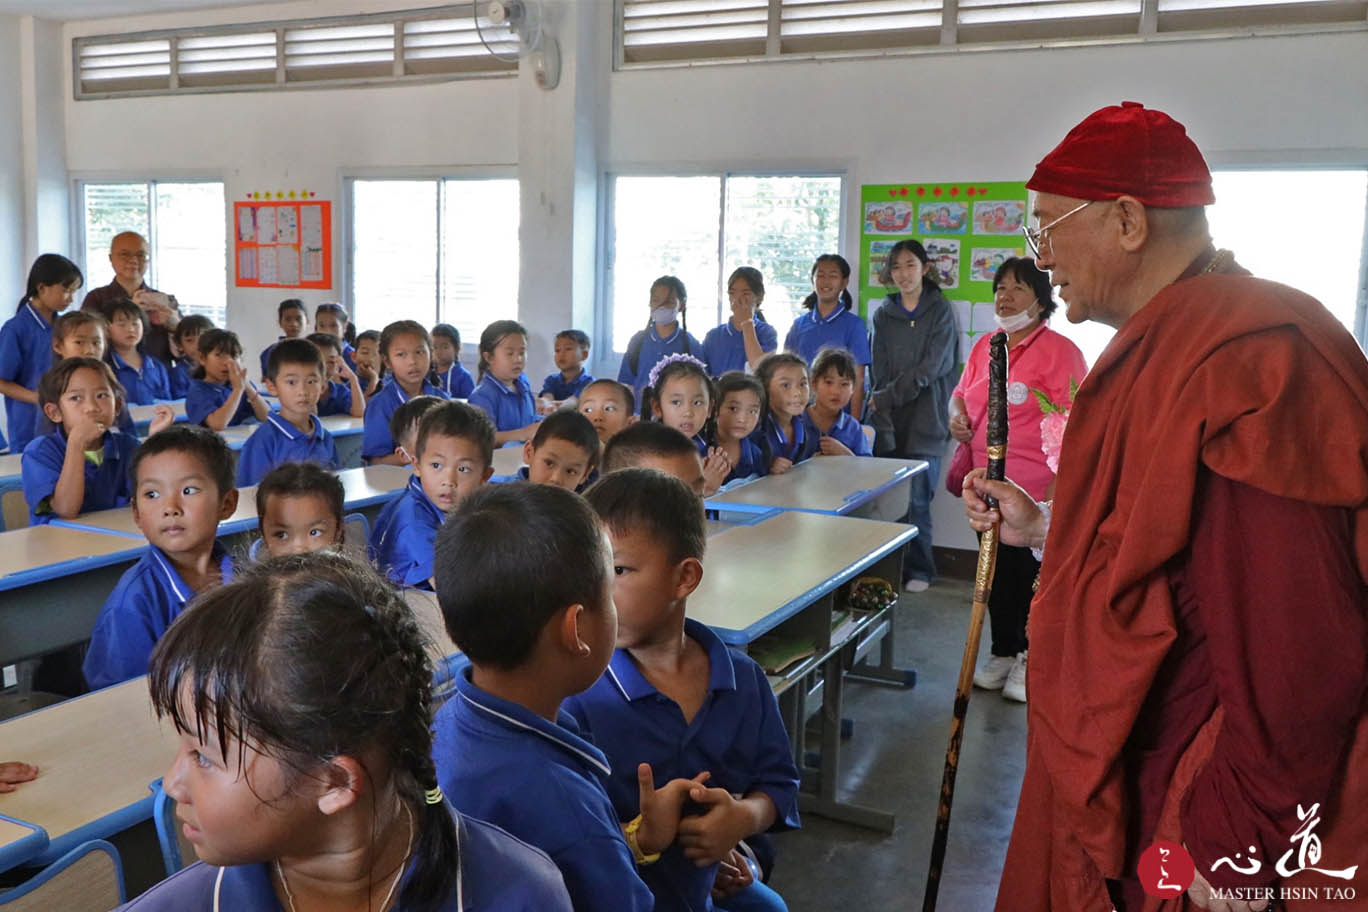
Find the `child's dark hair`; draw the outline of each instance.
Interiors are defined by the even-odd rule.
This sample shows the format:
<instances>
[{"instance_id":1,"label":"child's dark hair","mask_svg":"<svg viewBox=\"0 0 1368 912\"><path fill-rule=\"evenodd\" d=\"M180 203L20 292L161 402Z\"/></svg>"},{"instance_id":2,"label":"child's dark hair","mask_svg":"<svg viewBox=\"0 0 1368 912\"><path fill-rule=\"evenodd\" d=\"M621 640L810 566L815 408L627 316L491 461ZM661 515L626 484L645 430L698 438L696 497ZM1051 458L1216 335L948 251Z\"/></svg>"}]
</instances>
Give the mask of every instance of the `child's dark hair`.
<instances>
[{"instance_id":1,"label":"child's dark hair","mask_svg":"<svg viewBox=\"0 0 1368 912\"><path fill-rule=\"evenodd\" d=\"M593 611L612 610L603 601L610 574L603 552L602 525L586 501L574 493L551 485L487 485L468 497L438 531L435 544L435 588L448 634L472 662L506 670L517 668L528 659L543 628L556 613L577 604Z\"/></svg>"},{"instance_id":2,"label":"child's dark hair","mask_svg":"<svg viewBox=\"0 0 1368 912\"><path fill-rule=\"evenodd\" d=\"M590 349L591 343L588 335L581 330L575 329L567 329L556 333L555 340L565 339L570 341L582 350L586 352Z\"/></svg>"},{"instance_id":3,"label":"child's dark hair","mask_svg":"<svg viewBox=\"0 0 1368 912\"><path fill-rule=\"evenodd\" d=\"M755 369L755 375L765 389L767 403L770 383L776 371L780 368L786 366L796 366L802 368L807 375L808 369L807 363L800 355L786 351L769 353L758 362Z\"/></svg>"},{"instance_id":4,"label":"child's dark hair","mask_svg":"<svg viewBox=\"0 0 1368 912\"><path fill-rule=\"evenodd\" d=\"M37 257L31 267L27 278L26 291L16 307L16 311L38 295L40 286L60 285L64 287L79 287L84 280L81 270L74 262L62 255L53 253L45 253Z\"/></svg>"},{"instance_id":5,"label":"child's dark hair","mask_svg":"<svg viewBox=\"0 0 1368 912\"><path fill-rule=\"evenodd\" d=\"M92 311L74 310L62 314L54 320L51 339L54 350L71 335L83 326L96 326L107 339L107 323L100 314Z\"/></svg>"},{"instance_id":6,"label":"child's dark hair","mask_svg":"<svg viewBox=\"0 0 1368 912\"><path fill-rule=\"evenodd\" d=\"M689 355L668 355L652 368L650 378L650 385L643 389L642 406L642 418L649 420L653 419L655 407L662 401L661 396L665 386L669 381L682 378L694 378L701 382L709 400L709 413L705 425L710 423L717 401L712 380L702 362Z\"/></svg>"},{"instance_id":7,"label":"child's dark hair","mask_svg":"<svg viewBox=\"0 0 1368 912\"><path fill-rule=\"evenodd\" d=\"M422 395L411 397L395 409L390 418L389 427L392 439L397 445L410 429L417 425L428 411L448 401L436 396ZM413 458L417 454L408 454Z\"/></svg>"},{"instance_id":8,"label":"child's dark hair","mask_svg":"<svg viewBox=\"0 0 1368 912\"><path fill-rule=\"evenodd\" d=\"M317 315L323 313L329 313L335 315L340 322L344 324L343 340L349 344L355 344L356 330L350 319L348 312L343 305L337 302L323 302L316 307L314 321L317 326Z\"/></svg>"},{"instance_id":9,"label":"child's dark hair","mask_svg":"<svg viewBox=\"0 0 1368 912\"><path fill-rule=\"evenodd\" d=\"M312 462L286 462L277 466L265 475L257 487L255 498L259 523L263 522L269 500L273 496L318 496L324 498L339 527L342 528L345 495L342 483L335 474Z\"/></svg>"},{"instance_id":10,"label":"child's dark hair","mask_svg":"<svg viewBox=\"0 0 1368 912\"><path fill-rule=\"evenodd\" d=\"M671 275L663 275L654 280L650 289L651 296L658 287L664 287L668 289L673 297L678 298L679 316L682 328L687 334L687 293L684 283L678 277ZM648 319L647 330L651 328L652 323Z\"/></svg>"},{"instance_id":11,"label":"child's dark hair","mask_svg":"<svg viewBox=\"0 0 1368 912\"><path fill-rule=\"evenodd\" d=\"M126 399L126 394L109 364L101 360L84 357L65 358L43 374L39 382L37 391L40 409L49 404L59 405L61 397L69 385L73 375L80 369L89 369L95 371L102 379L106 381L116 397L115 412Z\"/></svg>"},{"instance_id":12,"label":"child's dark hair","mask_svg":"<svg viewBox=\"0 0 1368 912\"><path fill-rule=\"evenodd\" d=\"M809 277L814 280L819 267L826 263L835 264L840 270L844 278L848 280L851 274L851 268L848 261L842 256L838 254L822 254L816 258ZM853 308L853 299L847 286L841 291L839 299L841 305L848 310ZM814 310L818 302L818 297L815 290L804 299L803 306L809 310Z\"/></svg>"},{"instance_id":13,"label":"child's dark hair","mask_svg":"<svg viewBox=\"0 0 1368 912\"><path fill-rule=\"evenodd\" d=\"M491 466L495 437L495 427L493 422L483 410L459 401L445 401L425 412L420 422L414 453L410 454L416 459L424 452L429 438L435 435L463 438L474 442L479 445L485 468Z\"/></svg>"},{"instance_id":14,"label":"child's dark hair","mask_svg":"<svg viewBox=\"0 0 1368 912\"><path fill-rule=\"evenodd\" d=\"M585 451L589 458L586 474L594 469L600 454L600 442L593 424L579 412L571 410L560 410L540 421L532 440L532 446L534 450L544 445L546 441L554 439L563 440Z\"/></svg>"},{"instance_id":15,"label":"child's dark hair","mask_svg":"<svg viewBox=\"0 0 1368 912\"><path fill-rule=\"evenodd\" d=\"M1040 307L1041 320L1047 320L1057 308L1057 303L1054 299L1049 275L1038 268L1033 259L1022 257L1010 257L1002 263L994 274L992 287L995 294L1002 282L1011 277L1031 289Z\"/></svg>"},{"instance_id":16,"label":"child's dark hair","mask_svg":"<svg viewBox=\"0 0 1368 912\"><path fill-rule=\"evenodd\" d=\"M456 350L458 361L461 345L461 337L458 329L452 325L447 323L438 323L431 328L431 338L443 337L452 343Z\"/></svg>"},{"instance_id":17,"label":"child's dark hair","mask_svg":"<svg viewBox=\"0 0 1368 912\"><path fill-rule=\"evenodd\" d=\"M880 283L886 287L893 288L897 287L892 277L892 270L898 257L905 253L912 253L925 268L922 280L923 284L938 288L940 278L936 266L930 262L924 246L916 239L905 239L899 241L890 249L877 277Z\"/></svg>"},{"instance_id":18,"label":"child's dark hair","mask_svg":"<svg viewBox=\"0 0 1368 912\"><path fill-rule=\"evenodd\" d=\"M342 753L360 761L373 751L383 753L397 794L414 813L413 871L406 877L398 902L403 908L431 912L441 907L457 888L461 868L454 819L445 803L427 804L424 794L439 787L431 754L432 668L418 623L399 593L368 566L342 555L326 552L270 558L196 599L161 638L150 659L148 685L158 717L170 717L177 730L198 737L206 746L216 744L227 762L230 738L236 741L240 765L248 750L258 750L283 764L289 786Z\"/></svg>"},{"instance_id":19,"label":"child's dark hair","mask_svg":"<svg viewBox=\"0 0 1368 912\"><path fill-rule=\"evenodd\" d=\"M116 316L121 315L136 319L142 324L144 334L146 334L148 327L146 318L141 308L128 297L120 297L112 300L103 305L101 313L107 324L114 324ZM138 347L141 351L144 342L140 341Z\"/></svg>"},{"instance_id":20,"label":"child's dark hair","mask_svg":"<svg viewBox=\"0 0 1368 912\"><path fill-rule=\"evenodd\" d=\"M351 340L351 344L356 345L363 341L371 341L376 342L378 348L381 338L381 334L374 330L367 330L355 335L355 340Z\"/></svg>"},{"instance_id":21,"label":"child's dark hair","mask_svg":"<svg viewBox=\"0 0 1368 912\"><path fill-rule=\"evenodd\" d=\"M325 373L324 359L319 347L306 338L281 339L272 348L268 356L266 376L273 381L283 367L288 364L305 365L316 369L320 374Z\"/></svg>"},{"instance_id":22,"label":"child's dark hair","mask_svg":"<svg viewBox=\"0 0 1368 912\"><path fill-rule=\"evenodd\" d=\"M320 351L325 348L330 349L336 352L340 355L342 351L342 343L337 337L327 333L317 332L308 334L306 337L307 341L318 347Z\"/></svg>"},{"instance_id":23,"label":"child's dark hair","mask_svg":"<svg viewBox=\"0 0 1368 912\"><path fill-rule=\"evenodd\" d=\"M762 322L767 322L760 307L765 295L765 290L763 276L759 269L751 266L742 266L735 269L728 279L725 287L729 294L732 286L736 281L740 280L745 282L757 299L755 310L755 317Z\"/></svg>"},{"instance_id":24,"label":"child's dark hair","mask_svg":"<svg viewBox=\"0 0 1368 912\"><path fill-rule=\"evenodd\" d=\"M854 357L847 349L836 347L822 349L812 363L810 370L810 376L814 382L820 377L829 372L835 372L839 378L847 379L854 383L857 378L857 370Z\"/></svg>"},{"instance_id":25,"label":"child's dark hair","mask_svg":"<svg viewBox=\"0 0 1368 912\"><path fill-rule=\"evenodd\" d=\"M184 351L184 339L190 335L198 336L211 329L215 328L211 319L201 314L193 314L182 317L172 335Z\"/></svg>"},{"instance_id":26,"label":"child's dark hair","mask_svg":"<svg viewBox=\"0 0 1368 912\"><path fill-rule=\"evenodd\" d=\"M240 357L243 351L242 346L236 334L224 329L212 328L201 332L198 338L197 346L202 362L193 369L192 376L198 380L205 376L203 360L210 354L223 354L234 359Z\"/></svg>"},{"instance_id":27,"label":"child's dark hair","mask_svg":"<svg viewBox=\"0 0 1368 912\"><path fill-rule=\"evenodd\" d=\"M581 399L585 396L588 390L594 387L607 385L612 388L615 394L621 398L627 415L633 414L636 406L636 398L631 387L616 380L608 378L600 378L587 385L580 395Z\"/></svg>"},{"instance_id":28,"label":"child's dark hair","mask_svg":"<svg viewBox=\"0 0 1368 912\"><path fill-rule=\"evenodd\" d=\"M432 347L431 338L426 328L416 321L410 320L399 320L386 325L378 337L378 348L382 361L387 357L389 349L396 337L403 335L414 335L421 339L430 354Z\"/></svg>"},{"instance_id":29,"label":"child's dark hair","mask_svg":"<svg viewBox=\"0 0 1368 912\"><path fill-rule=\"evenodd\" d=\"M706 545L706 524L702 499L680 480L657 470L646 468L628 468L611 472L603 477L585 493L585 497L608 529L619 537L634 532L645 532L666 549L673 564L688 558L702 559Z\"/></svg>"},{"instance_id":30,"label":"child's dark hair","mask_svg":"<svg viewBox=\"0 0 1368 912\"><path fill-rule=\"evenodd\" d=\"M478 375L482 380L487 368L485 354L491 355L503 339L510 335L518 334L526 338L528 334L524 326L515 320L498 320L488 325L481 334L478 346Z\"/></svg>"},{"instance_id":31,"label":"child's dark hair","mask_svg":"<svg viewBox=\"0 0 1368 912\"><path fill-rule=\"evenodd\" d=\"M640 421L626 427L613 436L605 446L600 469L605 473L636 466L643 457L657 456L665 458L698 453L697 446L686 436L676 429L658 422Z\"/></svg>"},{"instance_id":32,"label":"child's dark hair","mask_svg":"<svg viewBox=\"0 0 1368 912\"><path fill-rule=\"evenodd\" d=\"M169 452L183 452L199 459L216 486L219 498L234 488L235 455L220 435L202 426L183 423L178 423L146 439L135 452L130 464L130 478L136 488L140 463L147 458Z\"/></svg>"},{"instance_id":33,"label":"child's dark hair","mask_svg":"<svg viewBox=\"0 0 1368 912\"><path fill-rule=\"evenodd\" d=\"M307 320L307 310L303 301L297 298L289 298L281 301L278 305L277 311L278 319L282 318L287 310L295 309L300 311Z\"/></svg>"},{"instance_id":34,"label":"child's dark hair","mask_svg":"<svg viewBox=\"0 0 1368 912\"><path fill-rule=\"evenodd\" d=\"M755 394L758 400L762 418L767 410L767 388L757 377L738 370L733 370L723 374L716 382L717 408L718 412L729 394L746 391ZM711 443L716 443L716 426L714 426L712 435L705 438Z\"/></svg>"}]
</instances>

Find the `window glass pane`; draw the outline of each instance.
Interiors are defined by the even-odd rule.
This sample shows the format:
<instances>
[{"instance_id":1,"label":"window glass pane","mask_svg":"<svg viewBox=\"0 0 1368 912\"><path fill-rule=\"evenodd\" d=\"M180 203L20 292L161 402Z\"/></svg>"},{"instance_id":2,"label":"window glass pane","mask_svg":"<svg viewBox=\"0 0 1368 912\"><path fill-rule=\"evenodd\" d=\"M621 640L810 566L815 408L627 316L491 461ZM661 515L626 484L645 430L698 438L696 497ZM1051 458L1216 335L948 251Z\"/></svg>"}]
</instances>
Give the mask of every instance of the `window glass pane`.
<instances>
[{"instance_id":1,"label":"window glass pane","mask_svg":"<svg viewBox=\"0 0 1368 912\"><path fill-rule=\"evenodd\" d=\"M208 317L218 326L226 325L226 278L225 201L224 184L216 182L158 183L153 185L156 209L152 256L147 281L156 287L176 296L183 315L198 313Z\"/></svg>"},{"instance_id":2,"label":"window glass pane","mask_svg":"<svg viewBox=\"0 0 1368 912\"><path fill-rule=\"evenodd\" d=\"M445 180L442 223L442 284L441 319L453 325L460 331L463 343L474 344L485 327L493 321L516 316L518 309L519 271L519 182L515 179L494 180Z\"/></svg>"},{"instance_id":3,"label":"window glass pane","mask_svg":"<svg viewBox=\"0 0 1368 912\"><path fill-rule=\"evenodd\" d=\"M718 249L720 176L696 177L617 177L614 184L613 251L610 267L612 350L622 354L633 334L646 326L649 319L649 292L652 281L667 273L681 278L690 294L688 308L690 332L698 339L718 322L717 288L719 283Z\"/></svg>"},{"instance_id":4,"label":"window glass pane","mask_svg":"<svg viewBox=\"0 0 1368 912\"><path fill-rule=\"evenodd\" d=\"M113 281L114 273L109 261L110 244L114 236L125 231L135 231L145 237L149 235L148 186L145 182L132 183L83 183L82 188L82 216L85 229L85 291L106 285Z\"/></svg>"},{"instance_id":5,"label":"window glass pane","mask_svg":"<svg viewBox=\"0 0 1368 912\"><path fill-rule=\"evenodd\" d=\"M437 207L438 181L434 180L356 180L352 182L351 234L352 238L352 314L358 331L377 330L396 320L413 319L430 328L435 319L437 295Z\"/></svg>"},{"instance_id":6,"label":"window glass pane","mask_svg":"<svg viewBox=\"0 0 1368 912\"><path fill-rule=\"evenodd\" d=\"M723 280L738 266L749 265L758 268L766 281L763 313L777 331L781 345L795 316L802 314L802 303L811 290L810 273L817 255L840 251L841 178L837 176L735 176L727 178L725 227L726 251ZM719 321L729 315L729 305L724 288L719 291Z\"/></svg>"}]
</instances>

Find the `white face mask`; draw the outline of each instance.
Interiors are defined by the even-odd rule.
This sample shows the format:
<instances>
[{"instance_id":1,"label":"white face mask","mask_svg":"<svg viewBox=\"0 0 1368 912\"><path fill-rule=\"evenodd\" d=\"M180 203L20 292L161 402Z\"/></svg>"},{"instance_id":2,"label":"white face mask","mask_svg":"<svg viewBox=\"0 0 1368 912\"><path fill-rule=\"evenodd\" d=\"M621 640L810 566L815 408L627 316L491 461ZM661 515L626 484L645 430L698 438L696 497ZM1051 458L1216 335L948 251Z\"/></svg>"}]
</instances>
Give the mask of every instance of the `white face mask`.
<instances>
[{"instance_id":1,"label":"white face mask","mask_svg":"<svg viewBox=\"0 0 1368 912\"><path fill-rule=\"evenodd\" d=\"M1005 317L995 314L994 319L999 329L1010 334L1026 328L1036 317L1027 309Z\"/></svg>"},{"instance_id":2,"label":"white face mask","mask_svg":"<svg viewBox=\"0 0 1368 912\"><path fill-rule=\"evenodd\" d=\"M677 321L677 307L667 305L654 308L651 313L651 318L653 323L658 326L667 326Z\"/></svg>"}]
</instances>

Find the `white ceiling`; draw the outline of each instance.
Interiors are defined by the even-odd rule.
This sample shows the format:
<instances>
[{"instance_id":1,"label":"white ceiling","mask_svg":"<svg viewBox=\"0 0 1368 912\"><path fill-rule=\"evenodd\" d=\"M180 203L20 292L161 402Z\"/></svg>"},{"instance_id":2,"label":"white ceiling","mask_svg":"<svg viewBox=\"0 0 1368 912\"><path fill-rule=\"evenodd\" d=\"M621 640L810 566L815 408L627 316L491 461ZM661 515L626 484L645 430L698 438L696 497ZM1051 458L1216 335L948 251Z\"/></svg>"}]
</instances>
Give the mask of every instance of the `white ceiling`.
<instances>
[{"instance_id":1,"label":"white ceiling","mask_svg":"<svg viewBox=\"0 0 1368 912\"><path fill-rule=\"evenodd\" d=\"M277 0L0 0L0 14L22 15L29 14L47 19L72 20L123 15L132 15L241 6L273 2Z\"/></svg>"}]
</instances>

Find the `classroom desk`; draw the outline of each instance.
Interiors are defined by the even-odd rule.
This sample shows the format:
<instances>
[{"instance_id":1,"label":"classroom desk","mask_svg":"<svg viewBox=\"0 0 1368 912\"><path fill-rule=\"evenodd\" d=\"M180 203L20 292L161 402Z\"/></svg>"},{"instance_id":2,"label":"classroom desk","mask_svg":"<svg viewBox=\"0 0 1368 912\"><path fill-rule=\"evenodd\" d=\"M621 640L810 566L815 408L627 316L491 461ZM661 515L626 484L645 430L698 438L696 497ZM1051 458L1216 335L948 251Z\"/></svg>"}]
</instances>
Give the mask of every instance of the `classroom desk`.
<instances>
[{"instance_id":1,"label":"classroom desk","mask_svg":"<svg viewBox=\"0 0 1368 912\"><path fill-rule=\"evenodd\" d=\"M883 511L883 518L905 516L911 477L928 469L925 461L853 456L819 456L804 461L785 474L766 476L734 485L708 498L707 507L723 511L752 512L776 508L842 515L866 515L881 500L895 491L901 491L901 511L893 515Z\"/></svg>"},{"instance_id":2,"label":"classroom desk","mask_svg":"<svg viewBox=\"0 0 1368 912\"><path fill-rule=\"evenodd\" d=\"M0 873L28 861L44 852L48 845L48 836L41 828L0 815Z\"/></svg>"},{"instance_id":3,"label":"classroom desk","mask_svg":"<svg viewBox=\"0 0 1368 912\"><path fill-rule=\"evenodd\" d=\"M129 411L133 421L135 430L138 436L146 436L151 421L157 404L165 404L170 405L175 413L175 422L183 422L187 420L185 400L181 399L167 402L163 402L152 405L129 405Z\"/></svg>"},{"instance_id":4,"label":"classroom desk","mask_svg":"<svg viewBox=\"0 0 1368 912\"><path fill-rule=\"evenodd\" d=\"M510 475L516 473L524 463L523 458L524 447L520 445L497 447L494 451L492 463L494 474L501 475Z\"/></svg>"},{"instance_id":5,"label":"classroom desk","mask_svg":"<svg viewBox=\"0 0 1368 912\"><path fill-rule=\"evenodd\" d=\"M0 741L7 754L40 766L39 777L10 793L0 794L0 814L43 828L49 845L31 861L45 865L87 839L108 837L150 817L153 797L148 785L164 774L175 753L175 738L171 725L160 725L151 709L145 676L0 723Z\"/></svg>"}]
</instances>

